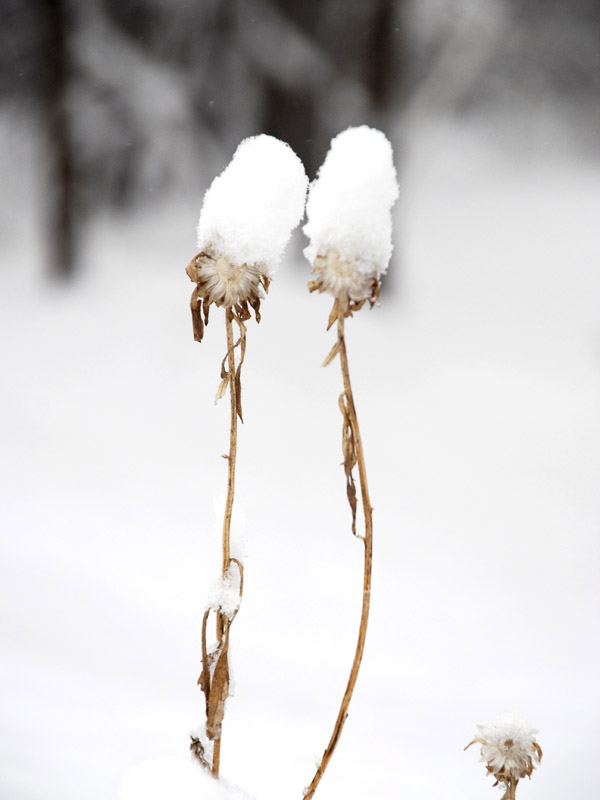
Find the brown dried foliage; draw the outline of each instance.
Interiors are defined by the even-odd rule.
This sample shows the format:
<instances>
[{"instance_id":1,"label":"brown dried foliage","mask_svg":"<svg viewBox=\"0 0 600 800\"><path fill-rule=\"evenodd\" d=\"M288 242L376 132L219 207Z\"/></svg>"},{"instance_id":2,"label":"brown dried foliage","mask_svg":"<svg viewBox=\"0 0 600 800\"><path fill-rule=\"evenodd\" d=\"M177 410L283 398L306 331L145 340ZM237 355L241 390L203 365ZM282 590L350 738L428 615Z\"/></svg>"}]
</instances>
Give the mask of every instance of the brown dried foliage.
<instances>
[{"instance_id":1,"label":"brown dried foliage","mask_svg":"<svg viewBox=\"0 0 600 800\"><path fill-rule=\"evenodd\" d=\"M339 406L343 416L342 439L342 451L344 460L343 464L346 477L346 488L348 501L352 512L352 532L356 536L356 522L357 500L356 486L352 472L357 462L357 456L356 445L352 428L348 403L348 398L345 392L340 395L339 402Z\"/></svg>"},{"instance_id":2,"label":"brown dried foliage","mask_svg":"<svg viewBox=\"0 0 600 800\"><path fill-rule=\"evenodd\" d=\"M202 633L202 670L197 682L205 696L206 712L206 724L207 736L211 741L221 737L221 729L224 713L224 705L229 693L229 681L228 652L230 627L238 611L230 618L219 609L216 613L220 621L216 628L219 632L219 640L212 650L208 651L207 642L207 625L211 609L207 609L203 618ZM230 559L238 566L241 576L240 593L243 589L243 567L237 559Z\"/></svg>"},{"instance_id":3,"label":"brown dried foliage","mask_svg":"<svg viewBox=\"0 0 600 800\"><path fill-rule=\"evenodd\" d=\"M202 250L192 259L186 268L186 272L191 281L196 283L191 299L191 308L194 338L198 342L202 341L205 326L208 324L210 304L214 304L221 307L232 307L236 320L245 321L251 317L250 307L254 310L256 320L260 323L260 303L269 288L270 280L259 266L243 264L239 266L233 265Z\"/></svg>"},{"instance_id":4,"label":"brown dried foliage","mask_svg":"<svg viewBox=\"0 0 600 800\"><path fill-rule=\"evenodd\" d=\"M243 320L248 319L249 315L243 319L238 316L235 309L230 309L231 318L238 326L240 334L239 338L233 345L233 349L240 348L240 355L238 364L233 373L233 380L235 387L234 391L232 395L235 399L236 414L243 423L243 418L241 400L241 369L244 361L246 350L246 334L247 330ZM215 400L215 403L225 395L227 388L231 386L232 378L232 373L228 370L226 365L229 361L229 351L222 360L220 374L221 381L218 388ZM260 315L256 318L259 322Z\"/></svg>"},{"instance_id":5,"label":"brown dried foliage","mask_svg":"<svg viewBox=\"0 0 600 800\"><path fill-rule=\"evenodd\" d=\"M312 272L315 278L308 282L308 288L311 293L315 291L332 293L335 298L328 322L327 331L340 318L351 317L355 311L360 310L367 301L372 308L378 301L380 292L380 281L375 276L360 275L351 262L344 261L336 250L332 248L324 255L320 254L316 258Z\"/></svg>"}]
</instances>

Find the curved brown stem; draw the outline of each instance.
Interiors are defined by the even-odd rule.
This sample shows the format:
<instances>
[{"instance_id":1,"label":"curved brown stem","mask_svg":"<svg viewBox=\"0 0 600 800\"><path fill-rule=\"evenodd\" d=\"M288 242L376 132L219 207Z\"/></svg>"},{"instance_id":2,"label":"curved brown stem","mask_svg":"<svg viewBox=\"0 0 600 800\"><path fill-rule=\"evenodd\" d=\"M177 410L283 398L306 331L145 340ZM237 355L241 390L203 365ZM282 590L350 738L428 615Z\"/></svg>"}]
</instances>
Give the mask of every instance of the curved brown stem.
<instances>
[{"instance_id":1,"label":"curved brown stem","mask_svg":"<svg viewBox=\"0 0 600 800\"><path fill-rule=\"evenodd\" d=\"M236 371L232 323L234 316L232 308L228 307L226 311L226 329L228 373L228 382L230 394L230 442L229 453L227 457L228 469L227 491L222 536L222 576L226 576L231 562L230 545L230 537L235 485L235 474L237 450L237 421L240 402L238 389L239 383L236 379ZM218 738L214 739L212 773L217 778L219 774L222 731ZM227 616L220 611L217 614L217 635L219 642L223 642L228 622Z\"/></svg>"},{"instance_id":2,"label":"curved brown stem","mask_svg":"<svg viewBox=\"0 0 600 800\"><path fill-rule=\"evenodd\" d=\"M354 452L359 471L362 504L364 513L365 532L363 537L364 549L363 594L358 640L349 678L330 740L311 783L304 793L305 800L312 798L323 775L331 759L340 737L348 714L348 709L357 679L363 655L369 615L372 565L372 508L370 503L363 449L350 380L347 354L344 333L344 316L340 313L337 318L338 339L335 349L340 358L348 420L351 428Z\"/></svg>"}]
</instances>

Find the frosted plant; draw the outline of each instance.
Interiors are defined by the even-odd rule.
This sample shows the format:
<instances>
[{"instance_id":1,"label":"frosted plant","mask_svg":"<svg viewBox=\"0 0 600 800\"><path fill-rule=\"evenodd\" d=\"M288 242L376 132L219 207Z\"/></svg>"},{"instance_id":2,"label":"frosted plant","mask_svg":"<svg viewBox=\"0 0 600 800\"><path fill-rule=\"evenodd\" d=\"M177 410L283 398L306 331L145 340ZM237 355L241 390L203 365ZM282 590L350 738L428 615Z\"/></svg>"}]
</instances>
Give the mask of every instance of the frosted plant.
<instances>
[{"instance_id":1,"label":"frosted plant","mask_svg":"<svg viewBox=\"0 0 600 800\"><path fill-rule=\"evenodd\" d=\"M288 145L271 136L261 135L246 139L239 145L229 165L215 179L205 195L198 227L198 246L200 251L192 260L185 271L196 285L191 303L195 339L201 341L211 304L231 309L242 322L250 317L249 304L260 321L259 305L293 230L302 218L308 180L301 162Z\"/></svg>"},{"instance_id":2,"label":"frosted plant","mask_svg":"<svg viewBox=\"0 0 600 800\"><path fill-rule=\"evenodd\" d=\"M345 130L332 140L331 147L315 181L311 186L307 206L307 223L303 230L311 241L304 254L313 266L314 278L309 285L310 290L327 291L336 298L330 324L336 319L339 311L346 317L354 310L358 310L367 299L372 306L378 298L380 278L387 268L392 252L392 222L390 212L398 196L398 186L393 162L391 145L383 133L365 126Z\"/></svg>"},{"instance_id":3,"label":"frosted plant","mask_svg":"<svg viewBox=\"0 0 600 800\"><path fill-rule=\"evenodd\" d=\"M335 297L327 328L337 322L337 340L324 362L325 367L339 355L344 389L338 401L343 417L342 442L347 495L352 515L352 532L364 543L364 561L362 607L357 645L349 678L331 737L311 783L304 791L304 798L312 798L338 743L347 715L364 651L370 604L373 529L371 508L363 450L351 385L344 331L345 319L361 308L367 300L373 306L378 298L380 277L386 271L391 254L391 209L398 195L396 172L393 163L391 145L383 133L365 126L346 130L333 139L328 155L310 189L307 204L307 223L303 229L311 242L304 252L313 267L314 279L308 283L310 291L328 292ZM364 514L364 536L356 532L357 493L352 471L358 465L361 498Z\"/></svg>"},{"instance_id":4,"label":"frosted plant","mask_svg":"<svg viewBox=\"0 0 600 800\"><path fill-rule=\"evenodd\" d=\"M468 744L465 749L476 743L481 744L481 760L485 762L488 774L492 774L496 780L495 785L501 784L505 791L502 800L515 800L516 787L521 778L530 777L536 765L540 763L542 756L542 751L535 739L536 732L525 720L513 713L507 712L500 715L488 726L478 725L479 735Z\"/></svg>"},{"instance_id":5,"label":"frosted plant","mask_svg":"<svg viewBox=\"0 0 600 800\"><path fill-rule=\"evenodd\" d=\"M230 389L230 445L228 457L228 479L223 524L221 578L212 590L202 625L202 669L198 682L205 696L206 723L192 738L191 752L218 777L219 771L222 731L225 703L229 694L229 639L231 625L239 609L243 587L243 567L241 559L232 555L231 534L237 448L237 420L242 418L241 391L241 371L246 349L246 321L251 317L250 306L260 322L260 304L292 232L302 217L307 189L307 178L301 162L288 145L270 136L262 135L243 140L228 166L213 182L205 196L198 227L198 253L186 268L187 274L196 285L192 295L191 304L194 337L197 342L202 340L211 304L225 309L227 352L221 367L221 381L217 393L217 401ZM213 647L207 647L207 627L211 613L215 614L217 641ZM239 337L234 344L233 323L238 327ZM239 346L239 358L236 364L235 351Z\"/></svg>"}]
</instances>

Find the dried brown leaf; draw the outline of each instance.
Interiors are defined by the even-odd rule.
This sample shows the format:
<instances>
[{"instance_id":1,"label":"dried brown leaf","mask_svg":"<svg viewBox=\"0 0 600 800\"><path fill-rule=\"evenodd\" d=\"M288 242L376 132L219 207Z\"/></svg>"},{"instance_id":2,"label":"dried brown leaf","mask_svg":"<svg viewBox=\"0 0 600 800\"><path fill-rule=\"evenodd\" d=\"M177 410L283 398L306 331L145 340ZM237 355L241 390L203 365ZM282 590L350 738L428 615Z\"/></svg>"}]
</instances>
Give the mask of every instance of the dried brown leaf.
<instances>
[{"instance_id":1,"label":"dried brown leaf","mask_svg":"<svg viewBox=\"0 0 600 800\"><path fill-rule=\"evenodd\" d=\"M225 395L229 381L229 374L226 375L221 381L218 388L215 399L215 404Z\"/></svg>"},{"instance_id":2,"label":"dried brown leaf","mask_svg":"<svg viewBox=\"0 0 600 800\"><path fill-rule=\"evenodd\" d=\"M194 288L191 298L190 305L192 317L194 340L199 342L202 340L204 332L204 323L202 315L202 298L198 291L198 287Z\"/></svg>"},{"instance_id":3,"label":"dried brown leaf","mask_svg":"<svg viewBox=\"0 0 600 800\"><path fill-rule=\"evenodd\" d=\"M340 313L340 307L338 298L335 298L333 306L329 317L327 327L328 331L337 320ZM309 286L310 289L310 283Z\"/></svg>"},{"instance_id":4,"label":"dried brown leaf","mask_svg":"<svg viewBox=\"0 0 600 800\"><path fill-rule=\"evenodd\" d=\"M341 344L338 339L325 359L322 365L324 367L328 366L334 359L339 353L341 348Z\"/></svg>"},{"instance_id":5,"label":"dried brown leaf","mask_svg":"<svg viewBox=\"0 0 600 800\"><path fill-rule=\"evenodd\" d=\"M342 443L342 451L344 459L343 463L346 476L346 483L347 497L352 513L352 533L356 535L357 496L355 483L352 471L357 462L357 452L350 417L347 398L345 392L340 396L339 403L343 416Z\"/></svg>"},{"instance_id":6,"label":"dried brown leaf","mask_svg":"<svg viewBox=\"0 0 600 800\"><path fill-rule=\"evenodd\" d=\"M241 399L241 376L240 372L241 366L241 362L236 371L235 378L236 404L236 412L241 422L243 423L243 417Z\"/></svg>"},{"instance_id":7,"label":"dried brown leaf","mask_svg":"<svg viewBox=\"0 0 600 800\"><path fill-rule=\"evenodd\" d=\"M220 738L222 721L224 716L225 702L229 694L228 640L228 628L225 634L225 638L221 644L214 670L209 693L207 713L207 721L206 726L208 738L212 740Z\"/></svg>"},{"instance_id":8,"label":"dried brown leaf","mask_svg":"<svg viewBox=\"0 0 600 800\"><path fill-rule=\"evenodd\" d=\"M207 298L205 296L203 299L203 309L204 321L205 325L208 325L209 320L209 316L210 304Z\"/></svg>"}]
</instances>

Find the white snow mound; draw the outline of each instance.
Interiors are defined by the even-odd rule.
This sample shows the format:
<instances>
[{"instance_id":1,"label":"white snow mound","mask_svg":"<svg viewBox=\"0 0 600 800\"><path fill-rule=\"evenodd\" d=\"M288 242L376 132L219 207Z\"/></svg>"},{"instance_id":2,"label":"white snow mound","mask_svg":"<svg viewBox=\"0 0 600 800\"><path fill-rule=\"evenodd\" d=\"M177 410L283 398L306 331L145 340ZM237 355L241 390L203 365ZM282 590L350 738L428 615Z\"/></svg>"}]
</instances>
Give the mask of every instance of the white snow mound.
<instances>
[{"instance_id":1,"label":"white snow mound","mask_svg":"<svg viewBox=\"0 0 600 800\"><path fill-rule=\"evenodd\" d=\"M117 800L255 800L250 795L220 779L216 780L208 771L190 757L165 756L147 760L136 765L122 778L117 791Z\"/></svg>"},{"instance_id":2,"label":"white snow mound","mask_svg":"<svg viewBox=\"0 0 600 800\"><path fill-rule=\"evenodd\" d=\"M216 256L224 256L236 265L247 264L262 265L268 275L277 267L292 231L303 217L308 180L301 161L287 144L273 137L263 134L242 140L229 164L221 174L215 178L205 195L198 227L198 246L201 251L209 250Z\"/></svg>"},{"instance_id":3,"label":"white snow mound","mask_svg":"<svg viewBox=\"0 0 600 800\"><path fill-rule=\"evenodd\" d=\"M335 248L344 260L354 261L359 272L380 276L387 268L392 252L392 227L391 210L398 196L398 185L391 144L382 132L366 126L346 129L332 140L330 149L315 181L311 184L307 205L307 223L303 230L311 242L304 252L309 262L313 265L317 254L326 254L329 249Z\"/></svg>"}]
</instances>

